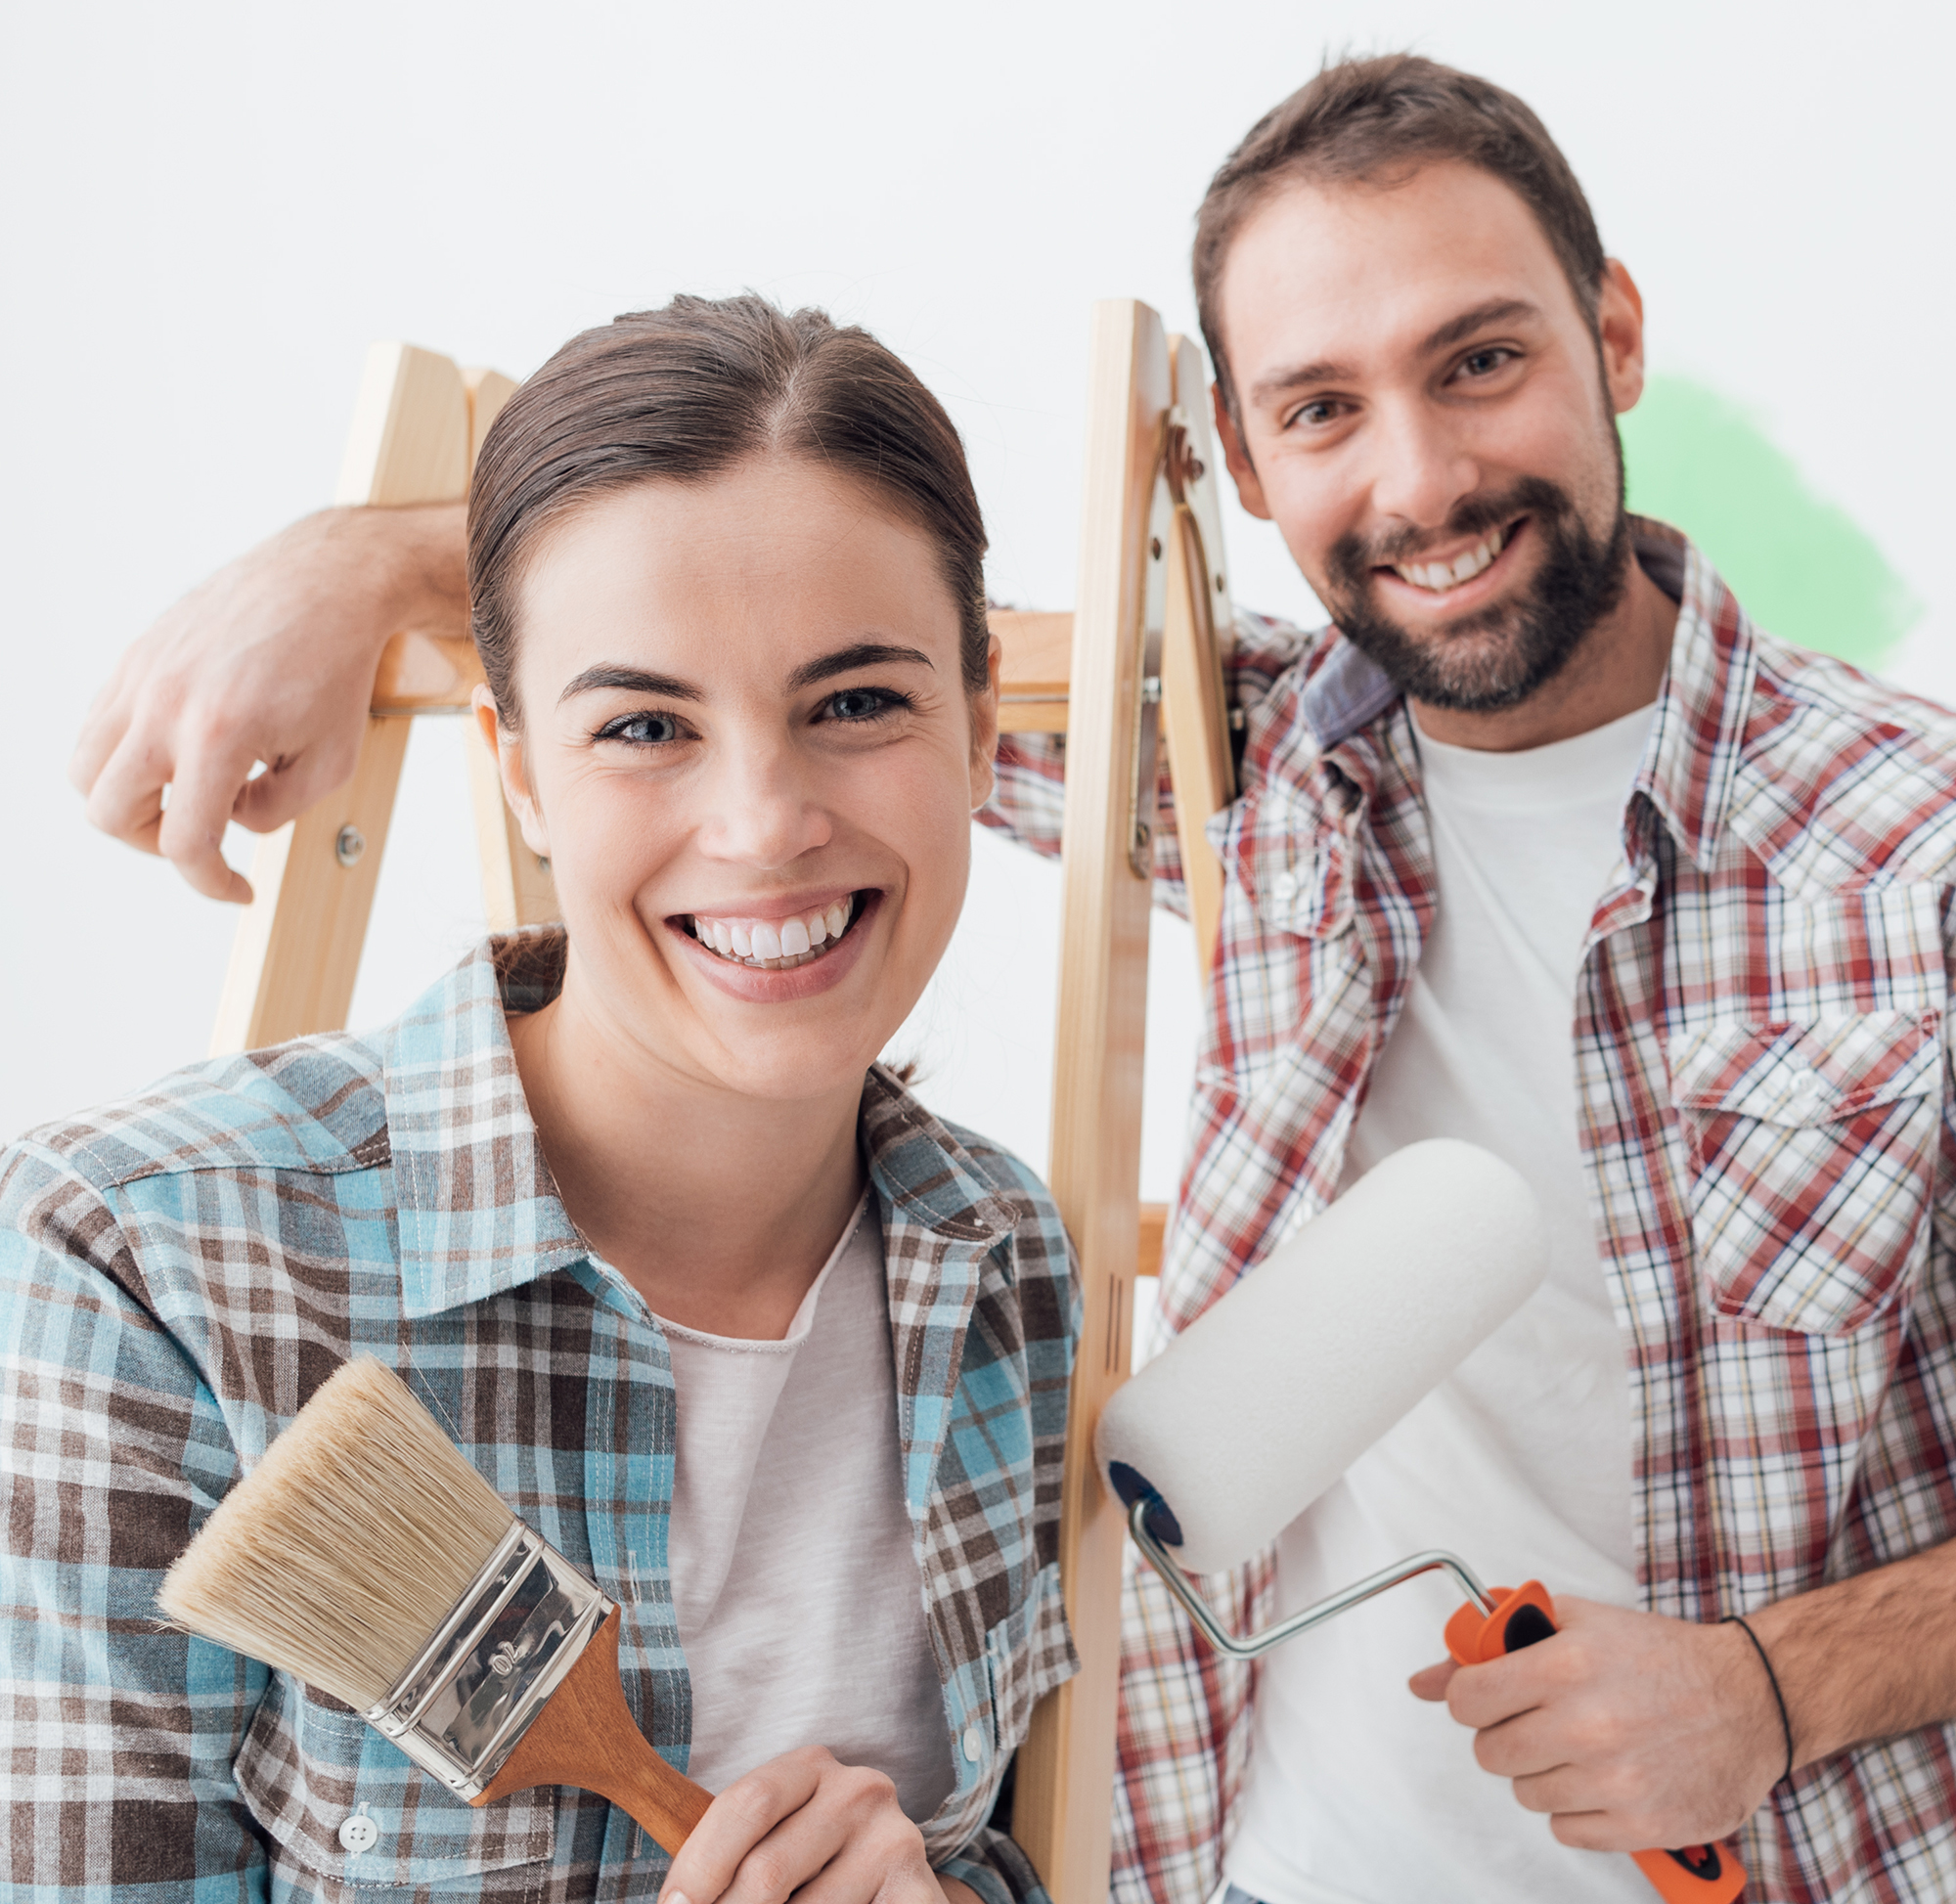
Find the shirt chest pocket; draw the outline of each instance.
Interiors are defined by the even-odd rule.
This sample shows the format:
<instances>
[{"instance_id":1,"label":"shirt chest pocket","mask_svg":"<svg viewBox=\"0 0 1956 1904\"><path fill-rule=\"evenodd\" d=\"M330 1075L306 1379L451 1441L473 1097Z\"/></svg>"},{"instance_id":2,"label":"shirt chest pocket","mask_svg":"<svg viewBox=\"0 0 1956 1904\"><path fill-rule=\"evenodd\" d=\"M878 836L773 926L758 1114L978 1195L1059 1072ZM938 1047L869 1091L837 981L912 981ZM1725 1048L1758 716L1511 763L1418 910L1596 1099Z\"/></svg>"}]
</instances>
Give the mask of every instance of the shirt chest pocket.
<instances>
[{"instance_id":1,"label":"shirt chest pocket","mask_svg":"<svg viewBox=\"0 0 1956 1904\"><path fill-rule=\"evenodd\" d=\"M233 1765L244 1805L268 1840L276 1896L282 1887L348 1900L375 1890L466 1886L478 1897L514 1900L538 1892L555 1844L556 1792L545 1787L476 1809L440 1787L350 1710L321 1705L282 1675L275 1677Z\"/></svg>"},{"instance_id":2,"label":"shirt chest pocket","mask_svg":"<svg viewBox=\"0 0 1956 1904\"><path fill-rule=\"evenodd\" d=\"M1942 1065L1934 1012L1879 1011L1802 1023L1714 1021L1672 1041L1668 1050L1671 1090L1692 1161L1691 1212L1698 1265L1717 1313L1774 1328L1817 1335L1859 1329L1913 1283L1928 1251L1939 1125Z\"/></svg>"}]
</instances>

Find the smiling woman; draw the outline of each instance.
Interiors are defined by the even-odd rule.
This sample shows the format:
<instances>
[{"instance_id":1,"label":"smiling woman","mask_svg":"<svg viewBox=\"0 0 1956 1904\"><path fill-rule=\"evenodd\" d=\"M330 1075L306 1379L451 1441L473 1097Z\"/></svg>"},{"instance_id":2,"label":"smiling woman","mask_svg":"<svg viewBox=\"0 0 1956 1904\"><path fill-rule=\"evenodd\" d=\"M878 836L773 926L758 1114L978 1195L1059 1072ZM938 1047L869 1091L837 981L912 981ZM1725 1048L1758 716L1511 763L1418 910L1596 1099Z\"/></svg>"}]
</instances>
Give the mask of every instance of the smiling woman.
<instances>
[{"instance_id":1,"label":"smiling woman","mask_svg":"<svg viewBox=\"0 0 1956 1904\"><path fill-rule=\"evenodd\" d=\"M982 606L983 525L955 430L928 391L868 334L750 298L679 301L576 337L504 409L479 458L468 512L472 617L488 682L475 706L529 845L550 860L564 925L488 943L381 1034L324 1036L178 1073L141 1098L26 1140L0 1168L30 1301L63 1317L11 1379L38 1431L103 1450L118 1532L108 1558L75 1557L16 1516L7 1562L56 1650L86 1629L58 1680L133 1702L181 1748L149 1786L104 1775L72 1801L75 1843L146 1844L140 1873L116 1850L97 1882L200 1882L270 1868L291 1889L437 1882L484 1896L590 1896L654 1883L696 1904L781 1895L817 1881L833 1904L1031 1896L1039 1881L992 1812L1032 1705L1073 1668L1055 1568L1058 1485L1077 1307L1067 1242L1046 1193L1016 1160L933 1119L875 1059L943 955L964 896L971 813L991 791L998 668ZM80 1616L102 1593L146 1610L157 1571L327 1375L356 1350L378 1352L436 1398L468 1454L517 1511L621 1602L626 1691L653 1744L720 1796L673 1863L584 1793L463 1806L354 1719L264 1668L137 1617L107 1633ZM135 1748L111 1718L99 1731L105 1767Z\"/></svg>"}]
</instances>

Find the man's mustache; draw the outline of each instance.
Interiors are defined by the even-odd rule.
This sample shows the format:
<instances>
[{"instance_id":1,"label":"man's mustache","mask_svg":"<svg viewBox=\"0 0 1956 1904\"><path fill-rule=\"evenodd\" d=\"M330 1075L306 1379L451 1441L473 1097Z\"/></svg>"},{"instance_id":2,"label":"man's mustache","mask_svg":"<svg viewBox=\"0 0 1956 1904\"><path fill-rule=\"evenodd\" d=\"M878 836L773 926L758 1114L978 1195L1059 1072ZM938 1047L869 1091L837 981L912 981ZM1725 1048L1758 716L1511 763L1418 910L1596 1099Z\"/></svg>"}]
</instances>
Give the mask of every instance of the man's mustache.
<instances>
[{"instance_id":1,"label":"man's mustache","mask_svg":"<svg viewBox=\"0 0 1956 1904\"><path fill-rule=\"evenodd\" d=\"M1328 553L1327 563L1335 580L1355 590L1367 585L1372 568L1419 560L1425 549L1461 538L1478 539L1492 530L1506 527L1524 514L1553 520L1574 511L1574 501L1566 490L1546 478L1526 476L1501 493L1464 497L1438 531L1408 524L1371 539L1354 533L1338 540Z\"/></svg>"}]
</instances>

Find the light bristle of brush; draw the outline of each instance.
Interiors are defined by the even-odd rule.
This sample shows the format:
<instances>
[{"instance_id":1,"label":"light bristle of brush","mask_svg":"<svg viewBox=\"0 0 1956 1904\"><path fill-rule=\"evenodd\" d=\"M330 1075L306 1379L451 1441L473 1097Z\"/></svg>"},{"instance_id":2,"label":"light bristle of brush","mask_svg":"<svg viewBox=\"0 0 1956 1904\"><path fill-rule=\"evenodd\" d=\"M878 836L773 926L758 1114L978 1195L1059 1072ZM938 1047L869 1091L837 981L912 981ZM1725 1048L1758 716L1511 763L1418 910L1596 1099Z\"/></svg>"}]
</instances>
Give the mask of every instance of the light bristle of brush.
<instances>
[{"instance_id":1,"label":"light bristle of brush","mask_svg":"<svg viewBox=\"0 0 1956 1904\"><path fill-rule=\"evenodd\" d=\"M363 1711L387 1698L510 1530L514 1516L393 1372L371 1355L346 1363L324 1384L244 1480L228 1494L164 1577L157 1604L174 1624L279 1668Z\"/></svg>"}]
</instances>

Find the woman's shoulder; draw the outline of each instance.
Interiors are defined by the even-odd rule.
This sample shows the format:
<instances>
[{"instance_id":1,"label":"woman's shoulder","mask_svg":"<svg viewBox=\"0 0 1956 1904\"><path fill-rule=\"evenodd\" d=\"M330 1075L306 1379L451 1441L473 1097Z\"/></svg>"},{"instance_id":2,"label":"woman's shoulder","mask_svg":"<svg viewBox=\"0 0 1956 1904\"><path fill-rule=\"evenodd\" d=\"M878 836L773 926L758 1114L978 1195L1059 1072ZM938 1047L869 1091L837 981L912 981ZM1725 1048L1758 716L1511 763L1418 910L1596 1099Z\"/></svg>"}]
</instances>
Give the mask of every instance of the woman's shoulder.
<instances>
[{"instance_id":1,"label":"woman's shoulder","mask_svg":"<svg viewBox=\"0 0 1956 1904\"><path fill-rule=\"evenodd\" d=\"M138 1183L200 1172L341 1173L385 1161L387 1132L381 1057L373 1041L335 1032L185 1066L133 1094L31 1129L0 1151L0 1224L16 1228L59 1183L104 1200Z\"/></svg>"},{"instance_id":2,"label":"woman's shoulder","mask_svg":"<svg viewBox=\"0 0 1956 1904\"><path fill-rule=\"evenodd\" d=\"M1061 1228L1058 1212L1050 1191L1039 1173L1008 1148L963 1126L945 1119L942 1127L991 1184L997 1195L1011 1205L1022 1220L1028 1218Z\"/></svg>"},{"instance_id":3,"label":"woman's shoulder","mask_svg":"<svg viewBox=\"0 0 1956 1904\"><path fill-rule=\"evenodd\" d=\"M379 1067L370 1046L342 1034L191 1065L127 1097L31 1130L0 1152L0 1302L12 1333L66 1365L108 1358L142 1391L182 1395L199 1380L226 1395L223 1369L263 1371L251 1344L260 1337L280 1343L275 1388L310 1360L307 1344L343 1354L329 1318L346 1313L347 1262L335 1240L376 1230L384 1240L391 1187L374 1181L390 1164Z\"/></svg>"},{"instance_id":4,"label":"woman's shoulder","mask_svg":"<svg viewBox=\"0 0 1956 1904\"><path fill-rule=\"evenodd\" d=\"M0 1211L7 1210L20 1174L58 1173L107 1194L136 1183L199 1173L308 1173L333 1176L389 1162L388 1089L406 1074L435 1081L435 1096L456 1068L507 1048L500 1003L503 961L514 960L513 986L527 982L526 955L534 963L532 936L523 942L484 941L389 1023L365 1033L328 1032L183 1066L139 1092L30 1129L0 1153Z\"/></svg>"},{"instance_id":5,"label":"woman's shoulder","mask_svg":"<svg viewBox=\"0 0 1956 1904\"><path fill-rule=\"evenodd\" d=\"M1007 1147L930 1112L898 1076L880 1066L870 1072L865 1091L862 1133L873 1179L885 1200L926 1226L976 1235L988 1230L1009 1249L1022 1273L1045 1273L1063 1281L1072 1276L1071 1247L1051 1193L1038 1173Z\"/></svg>"}]
</instances>

